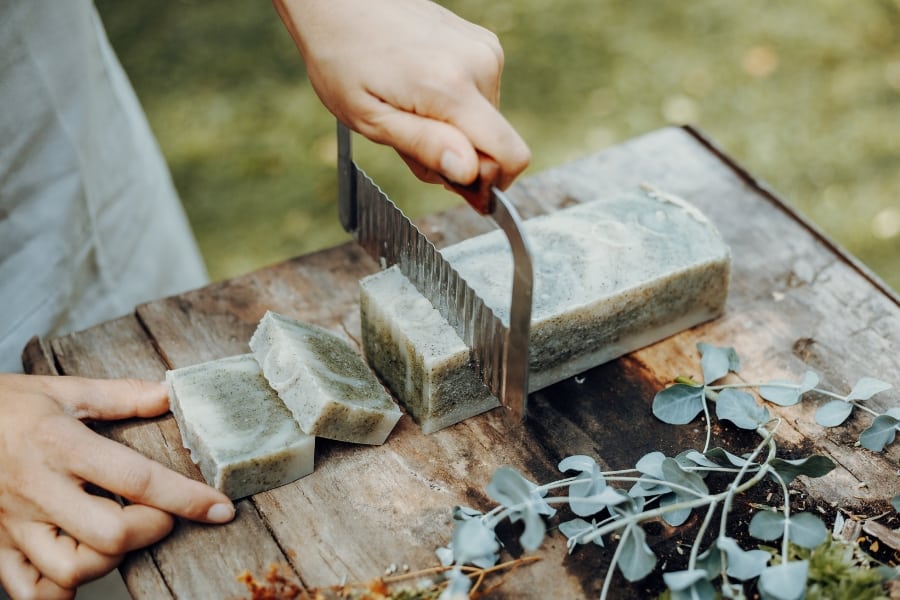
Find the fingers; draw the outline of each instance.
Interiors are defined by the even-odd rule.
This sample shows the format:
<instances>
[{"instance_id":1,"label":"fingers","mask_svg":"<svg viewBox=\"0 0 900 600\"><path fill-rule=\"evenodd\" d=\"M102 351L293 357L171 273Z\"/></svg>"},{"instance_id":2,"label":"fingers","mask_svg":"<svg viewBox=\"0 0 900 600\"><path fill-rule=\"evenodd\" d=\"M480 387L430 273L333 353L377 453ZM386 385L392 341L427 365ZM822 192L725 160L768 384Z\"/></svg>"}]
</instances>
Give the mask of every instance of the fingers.
<instances>
[{"instance_id":1,"label":"fingers","mask_svg":"<svg viewBox=\"0 0 900 600\"><path fill-rule=\"evenodd\" d=\"M83 583L99 578L117 567L125 553L110 555L103 554L71 537L60 532L58 528L49 524L29 522L11 530L10 536L17 548L40 574L49 579L62 589L74 589Z\"/></svg>"},{"instance_id":2,"label":"fingers","mask_svg":"<svg viewBox=\"0 0 900 600\"><path fill-rule=\"evenodd\" d=\"M75 597L75 590L63 588L48 578L43 577L41 573L22 552L15 548L6 536L4 531L0 527L0 583L13 600L36 599L59 600L69 600Z\"/></svg>"},{"instance_id":3,"label":"fingers","mask_svg":"<svg viewBox=\"0 0 900 600\"><path fill-rule=\"evenodd\" d=\"M465 99L458 90L453 94L448 88L446 95L431 96L427 104L423 102L414 112L397 108L387 102L379 101L369 112L365 121L358 122L361 133L373 140L393 146L407 161L417 163L426 169L413 171L421 180L433 182L437 181L426 171L434 171L456 183L469 184L476 178L479 168L478 151L493 158L500 165L500 175L496 184L504 190L528 166L531 157L528 147L512 126L488 100L475 90L471 90L471 98Z\"/></svg>"},{"instance_id":4,"label":"fingers","mask_svg":"<svg viewBox=\"0 0 900 600\"><path fill-rule=\"evenodd\" d=\"M134 379L93 379L92 378L68 377L47 377L45 383L48 393L61 404L68 414L80 419L111 420L139 417L143 418L155 416L165 413L168 409L167 390L165 384Z\"/></svg>"},{"instance_id":5,"label":"fingers","mask_svg":"<svg viewBox=\"0 0 900 600\"><path fill-rule=\"evenodd\" d=\"M73 484L72 489L63 491L66 502L53 502L48 508L48 513L53 517L53 527L64 530L71 537L105 555L117 555L152 544L166 536L174 525L174 518L162 510L149 506L134 504L123 506L110 499L85 493ZM31 538L33 521L8 524L9 532L21 548Z\"/></svg>"},{"instance_id":6,"label":"fingers","mask_svg":"<svg viewBox=\"0 0 900 600\"><path fill-rule=\"evenodd\" d=\"M176 473L124 446L94 433L82 425L82 431L67 436L78 455L77 460L72 460L70 467L74 475L116 494L138 505L146 505L196 521L212 523L222 523L230 521L234 515L234 508L228 497L209 486ZM125 509L135 510L135 506L130 506Z\"/></svg>"}]
</instances>

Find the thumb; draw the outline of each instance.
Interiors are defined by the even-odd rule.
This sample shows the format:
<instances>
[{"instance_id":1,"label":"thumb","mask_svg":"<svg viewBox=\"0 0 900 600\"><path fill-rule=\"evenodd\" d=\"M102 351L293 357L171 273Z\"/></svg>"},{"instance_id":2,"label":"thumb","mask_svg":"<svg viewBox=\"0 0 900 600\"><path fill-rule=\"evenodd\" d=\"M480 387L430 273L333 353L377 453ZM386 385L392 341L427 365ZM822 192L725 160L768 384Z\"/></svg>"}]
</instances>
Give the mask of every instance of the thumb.
<instances>
[{"instance_id":1,"label":"thumb","mask_svg":"<svg viewBox=\"0 0 900 600\"><path fill-rule=\"evenodd\" d=\"M144 418L162 415L169 409L167 388L163 383L134 379L95 379L69 376L57 377L44 377L47 391L63 408L68 414L79 419L114 420L138 417Z\"/></svg>"}]
</instances>

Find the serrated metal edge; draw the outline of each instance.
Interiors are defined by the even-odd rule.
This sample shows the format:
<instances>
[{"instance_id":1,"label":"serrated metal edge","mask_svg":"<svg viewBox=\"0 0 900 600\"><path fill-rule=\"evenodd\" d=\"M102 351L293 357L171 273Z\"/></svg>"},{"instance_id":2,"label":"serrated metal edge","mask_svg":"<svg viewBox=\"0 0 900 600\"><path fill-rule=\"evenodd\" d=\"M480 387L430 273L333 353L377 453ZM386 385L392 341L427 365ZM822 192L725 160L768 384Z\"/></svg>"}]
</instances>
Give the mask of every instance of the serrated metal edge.
<instances>
[{"instance_id":1,"label":"serrated metal edge","mask_svg":"<svg viewBox=\"0 0 900 600\"><path fill-rule=\"evenodd\" d=\"M504 358L503 351L510 330L427 238L362 169L355 165L358 219L354 237L367 253L377 261L383 269L396 264L401 271L444 317L470 349L472 359L482 380L496 397L502 400L505 396L503 385Z\"/></svg>"}]
</instances>

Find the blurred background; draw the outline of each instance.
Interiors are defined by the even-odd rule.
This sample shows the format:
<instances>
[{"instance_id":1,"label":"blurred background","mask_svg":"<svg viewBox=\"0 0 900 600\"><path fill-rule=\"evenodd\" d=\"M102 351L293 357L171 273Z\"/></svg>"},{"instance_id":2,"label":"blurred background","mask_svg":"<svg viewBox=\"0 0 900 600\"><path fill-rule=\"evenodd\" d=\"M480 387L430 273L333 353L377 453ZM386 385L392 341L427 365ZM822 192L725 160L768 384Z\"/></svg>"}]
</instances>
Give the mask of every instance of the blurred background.
<instances>
[{"instance_id":1,"label":"blurred background","mask_svg":"<svg viewBox=\"0 0 900 600\"><path fill-rule=\"evenodd\" d=\"M696 0L677 2L616 0L448 0L441 3L463 17L497 32L506 52L501 108L532 148L534 158L526 176L669 124L694 123L744 166L900 291L900 0L819 0L815 2ZM337 221L334 122L308 84L299 56L270 2L177 0L96 0L108 34L137 91L167 159L213 279L220 279L348 240ZM391 150L359 140L354 151L368 172L413 217L458 204L456 196L416 181Z\"/></svg>"}]
</instances>

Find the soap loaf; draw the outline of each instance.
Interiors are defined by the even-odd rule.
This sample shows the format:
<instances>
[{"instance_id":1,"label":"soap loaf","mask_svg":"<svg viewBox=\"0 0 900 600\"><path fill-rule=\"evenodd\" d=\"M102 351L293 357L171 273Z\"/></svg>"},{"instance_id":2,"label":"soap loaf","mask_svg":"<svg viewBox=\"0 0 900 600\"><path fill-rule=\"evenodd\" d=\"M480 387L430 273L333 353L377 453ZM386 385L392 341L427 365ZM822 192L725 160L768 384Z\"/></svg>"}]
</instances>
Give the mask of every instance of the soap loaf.
<instances>
[{"instance_id":1,"label":"soap loaf","mask_svg":"<svg viewBox=\"0 0 900 600\"><path fill-rule=\"evenodd\" d=\"M363 359L345 340L325 329L289 318L270 311L262 318L249 344L268 382L278 393L304 431L311 435L348 442L364 444L382 444L401 416L402 412Z\"/></svg>"},{"instance_id":2,"label":"soap loaf","mask_svg":"<svg viewBox=\"0 0 900 600\"><path fill-rule=\"evenodd\" d=\"M250 353L168 371L166 375L171 410L179 426L183 444L190 451L192 460L197 464L206 482L234 500L292 482L313 472L315 438L304 433L273 389L268 385L257 362Z\"/></svg>"},{"instance_id":3,"label":"soap loaf","mask_svg":"<svg viewBox=\"0 0 900 600\"><path fill-rule=\"evenodd\" d=\"M682 199L648 188L640 188L628 193L587 202L525 221L524 228L533 254L534 284L530 345L530 392L540 389L717 316L724 311L730 275L730 251L713 225L700 211ZM394 266L361 280L362 343L367 360L427 433L498 405L472 369L468 349L453 329ZM462 241L442 250L443 255L504 323L508 323L512 275L512 259L507 240L499 230Z\"/></svg>"}]
</instances>

